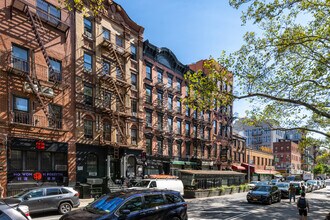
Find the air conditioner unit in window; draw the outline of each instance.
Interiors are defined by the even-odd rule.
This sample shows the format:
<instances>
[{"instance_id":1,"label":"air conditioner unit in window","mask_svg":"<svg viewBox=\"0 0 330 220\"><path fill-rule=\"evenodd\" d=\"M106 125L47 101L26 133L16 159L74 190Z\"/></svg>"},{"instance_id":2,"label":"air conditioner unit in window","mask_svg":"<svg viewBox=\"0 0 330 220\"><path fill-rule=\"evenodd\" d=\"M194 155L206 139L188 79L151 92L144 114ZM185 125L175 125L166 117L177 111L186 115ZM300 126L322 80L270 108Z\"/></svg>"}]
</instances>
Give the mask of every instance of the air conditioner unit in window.
<instances>
[{"instance_id":1,"label":"air conditioner unit in window","mask_svg":"<svg viewBox=\"0 0 330 220\"><path fill-rule=\"evenodd\" d=\"M28 92L32 92L32 90L29 84L30 83L25 82L24 85L24 91ZM37 84L33 84L33 86L35 90L35 91L39 91L39 89Z\"/></svg>"},{"instance_id":2,"label":"air conditioner unit in window","mask_svg":"<svg viewBox=\"0 0 330 220\"><path fill-rule=\"evenodd\" d=\"M67 171L67 165L55 165L55 171Z\"/></svg>"},{"instance_id":3,"label":"air conditioner unit in window","mask_svg":"<svg viewBox=\"0 0 330 220\"><path fill-rule=\"evenodd\" d=\"M43 95L50 97L54 97L54 92L52 88L46 87L42 87L41 91Z\"/></svg>"}]
</instances>

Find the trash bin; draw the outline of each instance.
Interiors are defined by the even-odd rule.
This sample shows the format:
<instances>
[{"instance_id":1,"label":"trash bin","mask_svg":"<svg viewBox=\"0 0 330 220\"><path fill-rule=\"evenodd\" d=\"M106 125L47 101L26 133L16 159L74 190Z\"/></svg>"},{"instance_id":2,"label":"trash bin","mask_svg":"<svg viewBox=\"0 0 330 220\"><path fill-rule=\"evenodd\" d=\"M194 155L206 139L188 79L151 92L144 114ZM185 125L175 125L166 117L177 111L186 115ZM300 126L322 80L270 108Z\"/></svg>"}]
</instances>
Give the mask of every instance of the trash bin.
<instances>
[{"instance_id":1,"label":"trash bin","mask_svg":"<svg viewBox=\"0 0 330 220\"><path fill-rule=\"evenodd\" d=\"M81 182L80 186L81 190L80 192L81 192L80 194L80 198L85 199L90 198L91 196L91 192L90 185L88 184L82 184Z\"/></svg>"}]
</instances>

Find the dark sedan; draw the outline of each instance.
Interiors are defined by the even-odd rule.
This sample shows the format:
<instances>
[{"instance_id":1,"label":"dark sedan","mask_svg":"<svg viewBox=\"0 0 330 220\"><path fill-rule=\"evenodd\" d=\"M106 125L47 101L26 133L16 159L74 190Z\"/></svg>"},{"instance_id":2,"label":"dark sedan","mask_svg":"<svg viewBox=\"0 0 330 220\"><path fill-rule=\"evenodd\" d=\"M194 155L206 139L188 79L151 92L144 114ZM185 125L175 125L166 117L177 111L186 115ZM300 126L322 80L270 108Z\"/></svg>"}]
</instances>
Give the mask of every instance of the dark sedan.
<instances>
[{"instance_id":1,"label":"dark sedan","mask_svg":"<svg viewBox=\"0 0 330 220\"><path fill-rule=\"evenodd\" d=\"M259 185L261 186L257 186L247 194L247 200L249 203L253 202L271 204L274 202L280 202L281 200L281 192L278 188L277 186L273 186L269 185L270 186L263 185Z\"/></svg>"},{"instance_id":2,"label":"dark sedan","mask_svg":"<svg viewBox=\"0 0 330 220\"><path fill-rule=\"evenodd\" d=\"M280 182L275 185L279 188L279 189L281 192L282 198L289 198L289 188L290 184L286 182Z\"/></svg>"},{"instance_id":3,"label":"dark sedan","mask_svg":"<svg viewBox=\"0 0 330 220\"><path fill-rule=\"evenodd\" d=\"M152 220L156 219L161 220L187 220L187 204L181 196L179 192L167 190L126 190L112 193L103 196L87 206L83 209L73 211L66 214L61 217L60 220L99 220L108 219L117 220L121 219L132 220L136 220L140 219L147 220Z\"/></svg>"}]
</instances>

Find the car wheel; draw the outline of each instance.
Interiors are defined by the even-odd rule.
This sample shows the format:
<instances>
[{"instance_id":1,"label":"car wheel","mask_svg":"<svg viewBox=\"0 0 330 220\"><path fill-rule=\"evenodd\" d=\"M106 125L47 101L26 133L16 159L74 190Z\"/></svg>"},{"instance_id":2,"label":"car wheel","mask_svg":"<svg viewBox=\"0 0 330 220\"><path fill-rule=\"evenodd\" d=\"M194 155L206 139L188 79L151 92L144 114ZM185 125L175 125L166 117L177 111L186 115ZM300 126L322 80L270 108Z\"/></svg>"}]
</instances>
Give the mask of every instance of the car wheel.
<instances>
[{"instance_id":1,"label":"car wheel","mask_svg":"<svg viewBox=\"0 0 330 220\"><path fill-rule=\"evenodd\" d=\"M58 210L60 214L64 214L71 211L72 207L72 206L71 204L67 202L64 202L60 204Z\"/></svg>"},{"instance_id":2,"label":"car wheel","mask_svg":"<svg viewBox=\"0 0 330 220\"><path fill-rule=\"evenodd\" d=\"M281 194L279 194L278 197L278 202L281 202Z\"/></svg>"},{"instance_id":3,"label":"car wheel","mask_svg":"<svg viewBox=\"0 0 330 220\"><path fill-rule=\"evenodd\" d=\"M269 197L267 203L269 205L273 204L272 203L272 199L273 198Z\"/></svg>"}]
</instances>

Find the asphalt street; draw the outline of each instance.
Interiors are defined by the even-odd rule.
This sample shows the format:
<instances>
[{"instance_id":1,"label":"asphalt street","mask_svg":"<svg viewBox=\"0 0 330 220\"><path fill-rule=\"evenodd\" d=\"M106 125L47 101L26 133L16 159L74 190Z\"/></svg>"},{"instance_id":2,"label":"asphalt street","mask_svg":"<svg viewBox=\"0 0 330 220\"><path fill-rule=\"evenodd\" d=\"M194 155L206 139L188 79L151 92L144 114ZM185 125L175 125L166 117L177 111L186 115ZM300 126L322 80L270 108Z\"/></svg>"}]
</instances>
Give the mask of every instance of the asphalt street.
<instances>
[{"instance_id":1,"label":"asphalt street","mask_svg":"<svg viewBox=\"0 0 330 220\"><path fill-rule=\"evenodd\" d=\"M289 199L284 199L279 203L275 203L271 205L255 204L249 204L246 200L246 193L238 193L236 194L216 197L196 199L187 199L188 207L188 214L189 220L209 220L214 219L237 220L250 220L254 219L273 220L281 219L292 220L297 220L299 217L295 202L289 203ZM327 197L325 188L308 194L306 195L310 203L310 213L308 213L308 219L313 220L323 220L330 211L330 196ZM54 213L32 215L33 220L57 220L61 217L56 212ZM86 205L89 201L88 200L82 201L81 207Z\"/></svg>"}]
</instances>

